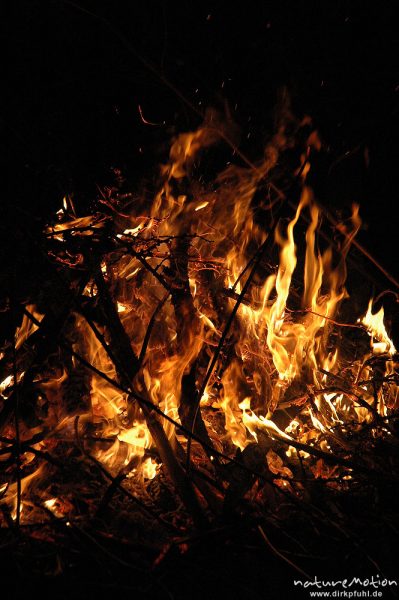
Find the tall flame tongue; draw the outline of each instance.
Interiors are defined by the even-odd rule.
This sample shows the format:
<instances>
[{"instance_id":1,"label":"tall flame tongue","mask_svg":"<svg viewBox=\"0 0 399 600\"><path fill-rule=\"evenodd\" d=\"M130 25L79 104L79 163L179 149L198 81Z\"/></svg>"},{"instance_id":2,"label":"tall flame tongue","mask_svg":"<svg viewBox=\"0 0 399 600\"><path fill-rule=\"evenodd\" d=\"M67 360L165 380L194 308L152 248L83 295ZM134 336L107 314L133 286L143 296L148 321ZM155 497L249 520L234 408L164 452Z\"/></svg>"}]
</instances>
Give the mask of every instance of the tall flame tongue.
<instances>
[{"instance_id":1,"label":"tall flame tongue","mask_svg":"<svg viewBox=\"0 0 399 600\"><path fill-rule=\"evenodd\" d=\"M325 347L326 336L322 336L329 319L333 317L340 302L347 295L344 286L346 273L342 263L349 248L347 243L342 250L341 262L334 270L332 266L332 254L330 248L322 255L316 251L316 239L315 235L318 224L319 210L313 202L310 191L305 188L295 216L288 226L285 240L279 228L276 233L276 242L281 246L279 267L275 285L277 297L270 307L265 306L264 311L267 328L267 343L280 379L289 382L298 377L303 378L305 383L317 383L314 374L327 357ZM309 207L310 221L306 234L306 249L303 276L303 286L302 305L303 315L299 322L294 322L287 313L287 305L293 274L297 265L296 248L294 240L294 229L305 206ZM351 236L355 234L360 224L356 208L352 217L353 228ZM270 289L270 280L265 285L266 296Z\"/></svg>"},{"instance_id":2,"label":"tall flame tongue","mask_svg":"<svg viewBox=\"0 0 399 600\"><path fill-rule=\"evenodd\" d=\"M382 306L377 313L372 313L373 299L370 299L367 311L363 318L359 320L366 328L370 335L372 348L374 354L387 353L390 355L397 353L395 347L386 330L384 322L384 309Z\"/></svg>"},{"instance_id":3,"label":"tall flame tongue","mask_svg":"<svg viewBox=\"0 0 399 600\"><path fill-rule=\"evenodd\" d=\"M357 208L353 211L350 234L345 229L346 237L341 253L340 263L333 269L331 249L326 250L323 255L316 251L316 233L319 217L319 210L313 201L310 190L305 188L294 217L288 224L285 236L280 226L276 229L275 240L280 247L280 259L277 275L272 275L267 278L261 291L261 308L255 309L243 308L241 314L243 318L243 337L237 344L243 348L243 356L255 337L258 347L258 356L262 356L266 362L269 350L279 379L274 383L270 405L259 406L259 410L270 417L290 384L297 380L303 385L321 383L319 368L331 370L337 358L337 351L328 353L327 348L329 321L334 315L340 302L346 295L344 284L346 273L344 266L345 257L349 249L350 242L360 225ZM296 246L294 236L295 229L302 212L307 207L311 218L306 233L306 246L303 279L302 309L294 312L287 308L294 273L297 266ZM222 405L226 412L226 427L230 432L233 442L242 447L243 443L237 421L233 416L236 411L231 390L229 406L225 399ZM248 416L252 398L248 397L241 401L240 406L243 410L243 422L253 436L253 424L250 429L247 423L254 423L258 418L258 427L264 427L264 417L257 418L253 411L250 420ZM320 408L321 400L317 399L316 406ZM299 318L295 318L295 313L299 313ZM330 404L331 412L336 412Z\"/></svg>"},{"instance_id":4,"label":"tall flame tongue","mask_svg":"<svg viewBox=\"0 0 399 600\"><path fill-rule=\"evenodd\" d=\"M390 377L394 382L396 378L394 364L391 358L396 354L396 349L387 332L384 321L384 309L382 306L379 311L375 313L372 312L373 304L373 299L370 299L367 311L363 318L357 320L364 325L370 337L371 353L376 362L380 371L380 377L389 381ZM392 408L398 405L398 387L391 385L391 394L385 394L384 386L375 387L373 391L377 401L377 410L381 415L386 416L388 406ZM370 365L363 368L361 372L362 376L373 373ZM382 358L388 356L388 360L379 361L378 357ZM387 395L388 402L384 399Z\"/></svg>"}]
</instances>

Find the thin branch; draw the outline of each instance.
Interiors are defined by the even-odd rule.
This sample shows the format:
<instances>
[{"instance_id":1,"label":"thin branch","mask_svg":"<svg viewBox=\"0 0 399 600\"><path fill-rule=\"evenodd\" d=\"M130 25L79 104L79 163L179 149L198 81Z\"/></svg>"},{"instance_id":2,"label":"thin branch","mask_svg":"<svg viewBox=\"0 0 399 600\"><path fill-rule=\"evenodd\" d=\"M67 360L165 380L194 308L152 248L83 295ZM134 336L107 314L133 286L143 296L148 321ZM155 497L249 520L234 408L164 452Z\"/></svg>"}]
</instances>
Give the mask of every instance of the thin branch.
<instances>
[{"instance_id":1,"label":"thin branch","mask_svg":"<svg viewBox=\"0 0 399 600\"><path fill-rule=\"evenodd\" d=\"M275 547L270 541L266 535L261 525L258 525L257 528L261 536L265 542L268 547L272 550L274 554L280 558L305 577L310 580L311 576L305 572L299 567L285 556L278 550Z\"/></svg>"},{"instance_id":2,"label":"thin branch","mask_svg":"<svg viewBox=\"0 0 399 600\"><path fill-rule=\"evenodd\" d=\"M140 367L143 363L152 332L154 326L158 315L164 305L170 294L170 289L159 302L152 315L149 323L147 327L146 333L144 338L138 360Z\"/></svg>"}]
</instances>

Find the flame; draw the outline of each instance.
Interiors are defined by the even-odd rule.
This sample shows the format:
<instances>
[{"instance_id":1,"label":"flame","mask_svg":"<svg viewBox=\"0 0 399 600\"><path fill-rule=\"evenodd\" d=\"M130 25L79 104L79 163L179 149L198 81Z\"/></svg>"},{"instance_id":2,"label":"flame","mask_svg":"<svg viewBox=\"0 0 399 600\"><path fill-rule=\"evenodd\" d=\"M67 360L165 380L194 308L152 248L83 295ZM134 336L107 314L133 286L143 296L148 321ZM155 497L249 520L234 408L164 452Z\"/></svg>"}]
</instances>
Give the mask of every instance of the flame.
<instances>
[{"instance_id":1,"label":"flame","mask_svg":"<svg viewBox=\"0 0 399 600\"><path fill-rule=\"evenodd\" d=\"M53 513L55 517L60 518L64 517L64 513L61 509L61 504L59 499L57 498L52 498L47 500L43 503L45 507Z\"/></svg>"},{"instance_id":2,"label":"flame","mask_svg":"<svg viewBox=\"0 0 399 600\"><path fill-rule=\"evenodd\" d=\"M363 318L359 319L359 322L365 326L371 338L371 346L374 354L387 353L391 355L391 356L397 352L392 341L389 337L384 322L384 309L382 306L377 313L372 313L373 299L370 299L367 311Z\"/></svg>"},{"instance_id":3,"label":"flame","mask_svg":"<svg viewBox=\"0 0 399 600\"><path fill-rule=\"evenodd\" d=\"M21 347L34 332L38 330L38 325L35 324L31 318L24 314L21 326L16 330L16 341L15 346L17 351ZM43 319L44 315L38 312L35 305L27 305L26 308L34 317L39 322Z\"/></svg>"},{"instance_id":4,"label":"flame","mask_svg":"<svg viewBox=\"0 0 399 600\"><path fill-rule=\"evenodd\" d=\"M195 211L197 211L201 210L206 207L209 203L208 201L203 201L205 202L201 202L195 209Z\"/></svg>"},{"instance_id":5,"label":"flame","mask_svg":"<svg viewBox=\"0 0 399 600\"><path fill-rule=\"evenodd\" d=\"M366 315L357 321L364 325L370 337L370 342L373 355L385 354L392 356L396 353L396 349L386 330L384 319L384 309L382 306L379 311L375 313L372 312L373 303L373 299L370 299ZM376 408L379 414L386 417L388 413L388 405L395 406L397 402L398 394L398 387L393 381L390 385L390 396L386 402L383 385L378 390L374 389L374 396L377 400L377 404ZM387 361L383 370L383 375L389 379L390 375L395 378L395 369L392 361ZM357 409L359 419L364 420L368 416L361 413L361 407ZM370 373L370 368L366 368L365 371Z\"/></svg>"},{"instance_id":6,"label":"flame","mask_svg":"<svg viewBox=\"0 0 399 600\"><path fill-rule=\"evenodd\" d=\"M256 429L262 429L270 435L276 434L277 436L287 440L292 440L292 438L278 427L273 421L261 416L257 416L251 409L251 401L247 397L240 405L242 412L243 423L253 437L257 440L257 436Z\"/></svg>"},{"instance_id":7,"label":"flame","mask_svg":"<svg viewBox=\"0 0 399 600\"><path fill-rule=\"evenodd\" d=\"M227 394L221 405L225 412L227 429L233 442L242 449L248 441L241 428L243 422L252 436L256 437L255 425L272 428L270 418L289 384L297 379L309 384L320 385L319 366L331 372L338 358L338 351L326 353L325 342L329 321L334 315L346 292L344 287L345 271L340 264L333 270L331 250L327 249L323 255L316 251L316 233L319 217L319 211L313 200L310 190L305 188L294 218L289 222L285 236L280 226L276 232L275 239L280 248L280 258L278 272L268 277L261 290L257 309L244 306L241 312L247 347L243 352L244 359L248 352L248 340L253 339L258 347L260 343L265 362L269 351L279 379L274 386L271 402L264 407L264 416L258 416L250 409L250 398L244 399L239 405L242 410L242 423L237 415L237 397L241 375L236 373L231 382L222 381ZM310 220L305 237L306 245L303 278L302 311L299 319L294 320L287 306L290 295L292 281L297 264L295 237L295 227L305 207L309 210ZM322 411L324 402L332 420L340 421L328 394L316 400L316 407ZM325 425L311 410L310 415L314 426L321 431L325 431ZM357 231L360 222L356 206L352 215L353 232Z\"/></svg>"},{"instance_id":8,"label":"flame","mask_svg":"<svg viewBox=\"0 0 399 600\"><path fill-rule=\"evenodd\" d=\"M122 302L117 302L117 307L118 313L123 313L127 311L128 309L128 307L124 304L120 303Z\"/></svg>"},{"instance_id":9,"label":"flame","mask_svg":"<svg viewBox=\"0 0 399 600\"><path fill-rule=\"evenodd\" d=\"M14 482L2 487L3 494L0 499L0 502L8 505L11 509L11 516L13 520L17 520L18 498L18 486L16 482ZM44 467L42 464L31 473L21 478L20 484L21 486L21 500L19 516L22 521L22 518L25 504L23 500L29 489L33 484L35 482L39 480L43 472Z\"/></svg>"},{"instance_id":10,"label":"flame","mask_svg":"<svg viewBox=\"0 0 399 600\"><path fill-rule=\"evenodd\" d=\"M157 474L161 465L158 464L155 460L151 458L148 458L143 461L142 466L142 471L144 479L152 480Z\"/></svg>"},{"instance_id":11,"label":"flame","mask_svg":"<svg viewBox=\"0 0 399 600\"><path fill-rule=\"evenodd\" d=\"M12 375L8 375L0 384L0 393L3 393L13 382L13 377Z\"/></svg>"},{"instance_id":12,"label":"flame","mask_svg":"<svg viewBox=\"0 0 399 600\"><path fill-rule=\"evenodd\" d=\"M280 262L277 277L269 278L265 285L263 302L265 318L267 325L267 343L273 357L273 361L281 380L290 382L299 376L306 377L306 371L315 372L321 362L325 360L322 335L328 319L332 318L345 294L344 282L346 273L339 267L332 269L332 253L328 248L322 256L315 248L315 234L319 217L319 211L308 188L305 188L295 216L288 225L286 239L278 229L276 233L276 241L280 247ZM300 321L294 322L286 312L292 278L297 264L296 249L294 238L294 229L305 206L309 207L310 221L306 234L306 246L303 276L303 285L302 306L305 312ZM272 287L276 289L277 297L269 308L267 304ZM358 229L360 222L355 208L352 218L354 232ZM329 290L325 293L321 292L323 284Z\"/></svg>"},{"instance_id":13,"label":"flame","mask_svg":"<svg viewBox=\"0 0 399 600\"><path fill-rule=\"evenodd\" d=\"M367 405L357 406L348 392L329 391L330 379L340 373L344 362L333 337L335 315L348 295L345 288L346 273L345 260L360 225L359 207L355 205L347 222L335 225L336 242L334 250L321 241L322 212L305 180L309 164L301 171L302 193L289 219L277 221L273 215L274 204L282 200L267 197L271 190L261 192L287 141L280 130L255 168L228 165L211 185L203 185L192 176L202 151L224 135L209 121L202 128L175 137L167 160L160 170L160 186L153 199L135 202L130 214L116 213L110 248L99 265L114 303L115 319L119 318L136 357L141 357L138 372L132 379L131 386L179 425L198 400L205 427L216 447L241 450L266 438L283 441L287 449L282 456L269 449L266 459L270 472L276 476L282 487L292 486L293 473L283 460L309 459L311 454L295 448L294 442L317 444L325 452L332 450L326 441L348 422L364 423L370 418L367 404L383 415L397 403L398 391L391 381L387 402L382 388L375 394L366 384L361 391ZM84 382L85 400L77 409L68 409L68 383L79 376L76 357L48 377L38 378L34 383L50 405L51 419L45 425L57 435L72 433L76 413L89 432L90 452L113 472L126 471L140 484L155 478L161 466L143 411L117 384L121 377L110 355L107 329L96 284L93 279L86 284L83 298L95 315L96 331L77 313L71 347L94 367ZM45 230L47 238L64 242L62 253L72 235L77 245L89 243L107 229L109 218L100 215L77 217L69 198L56 223ZM383 309L373 315L371 300L366 315L360 320L371 336L372 353L394 355L396 350L385 329ZM172 447L184 452L187 441L174 424L158 417ZM38 327L25 316L15 337L18 351ZM62 501L48 493L42 504L56 516L62 516ZM16 506L16 487L14 483L0 487L1 500ZM371 366L348 366L352 380L371 375ZM327 477L331 472L321 463L314 467L315 477ZM0 392L13 385L13 376L4 371ZM295 419L278 420L288 406L297 409ZM40 469L22 480L24 494L35 477L40 477ZM208 379L204 379L215 352L219 352L217 364ZM225 326L239 298L239 307L229 330ZM43 317L32 304L27 309L40 321ZM394 374L393 365L387 362L386 374ZM268 251L259 255L266 241ZM215 426L212 420L216 412L219 419ZM259 193L266 195L259 204Z\"/></svg>"},{"instance_id":14,"label":"flame","mask_svg":"<svg viewBox=\"0 0 399 600\"><path fill-rule=\"evenodd\" d=\"M117 436L119 440L124 442L137 448L145 449L149 447L151 442L151 438L148 429L144 423L134 422L132 427L128 429L121 431Z\"/></svg>"}]
</instances>

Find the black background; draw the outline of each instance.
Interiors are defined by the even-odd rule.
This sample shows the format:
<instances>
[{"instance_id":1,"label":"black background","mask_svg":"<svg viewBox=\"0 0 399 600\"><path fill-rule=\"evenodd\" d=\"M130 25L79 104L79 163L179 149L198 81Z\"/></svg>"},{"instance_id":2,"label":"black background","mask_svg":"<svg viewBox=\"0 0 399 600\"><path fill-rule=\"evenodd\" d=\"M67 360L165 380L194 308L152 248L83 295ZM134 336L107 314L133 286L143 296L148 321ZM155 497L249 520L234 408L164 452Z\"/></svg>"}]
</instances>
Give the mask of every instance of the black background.
<instances>
[{"instance_id":1,"label":"black background","mask_svg":"<svg viewBox=\"0 0 399 600\"><path fill-rule=\"evenodd\" d=\"M200 113L210 106L230 112L240 131L239 147L252 161L259 158L273 130L275 109L283 89L287 90L296 116L310 115L322 138L324 148L313 167L317 198L333 210L360 203L363 226L358 238L398 280L399 270L396 258L398 153L397 148L399 86L397 21L394 15L394 1L372 6L362 2L284 2L274 0L234 4L225 2L120 1L17 0L3 5L2 38L7 50L3 64L3 98L2 125L9 184L1 204L0 235L1 271L20 280L27 263L38 261L24 232L40 235L44 223L60 208L63 195L72 193L82 214L98 195L97 186L114 183L113 168L121 168L132 191L139 188L143 181L155 183L159 164L166 158L171 137L182 131L195 129L201 122ZM394 285L366 262L377 284L369 282L366 297ZM392 321L398 321L392 294L384 298Z\"/></svg>"},{"instance_id":2,"label":"black background","mask_svg":"<svg viewBox=\"0 0 399 600\"><path fill-rule=\"evenodd\" d=\"M112 168L121 168L134 189L144 177L156 177L159 163L165 157L171 137L178 132L195 128L202 121L198 113L208 106L228 107L241 132L240 147L252 160L258 158L273 129L273 112L282 89L288 90L296 116L310 115L322 138L324 150L317 166L317 198L334 209L359 202L364 225L359 238L397 278L399 274L396 258L397 148L399 81L398 62L399 48L393 2L370 6L363 2L261 2L230 3L150 1L143 2L68 0L18 0L3 6L2 37L8 50L3 65L3 97L7 100L2 115L3 137L7 142L8 173L10 184L2 204L1 235L3 256L12 261L14 234L22 218L25 226L37 227L60 207L62 196L73 191L81 209L97 196L96 184L112 183ZM139 106L145 119L156 125L143 123Z\"/></svg>"},{"instance_id":3,"label":"black background","mask_svg":"<svg viewBox=\"0 0 399 600\"><path fill-rule=\"evenodd\" d=\"M200 119L161 79L170 81L195 107L221 106L226 99L241 130L246 152L256 158L272 126L271 115L281 86L287 86L297 115L310 114L319 129L327 150L320 194L333 203L360 202L374 242L396 235L396 222L393 216L397 191L397 166L396 135L399 97L398 48L393 2L370 8L363 2L247 2L234 5L229 3L86 1L75 4L60 0L11 1L3 26L3 38L8 45L4 90L9 102L2 119L6 130L13 187L12 202L20 203L40 214L58 206L65 191L93 193L94 183L106 178L111 166L123 167L137 180L144 168L156 168L159 155L172 133L197 126ZM145 118L161 126L147 126L140 119L139 104ZM369 151L369 169L364 164L364 147ZM386 253L383 243L376 251L383 257ZM347 152L353 153L336 163ZM154 72L143 62L152 64Z\"/></svg>"}]
</instances>

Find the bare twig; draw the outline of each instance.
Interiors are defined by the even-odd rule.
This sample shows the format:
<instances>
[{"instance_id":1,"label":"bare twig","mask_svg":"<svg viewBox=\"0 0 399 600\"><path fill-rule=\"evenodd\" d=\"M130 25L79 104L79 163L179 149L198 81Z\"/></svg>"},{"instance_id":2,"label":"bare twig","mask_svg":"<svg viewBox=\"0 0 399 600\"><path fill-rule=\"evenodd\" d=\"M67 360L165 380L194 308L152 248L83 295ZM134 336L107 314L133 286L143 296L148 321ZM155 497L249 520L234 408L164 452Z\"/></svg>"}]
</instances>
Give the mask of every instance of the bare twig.
<instances>
[{"instance_id":1,"label":"bare twig","mask_svg":"<svg viewBox=\"0 0 399 600\"><path fill-rule=\"evenodd\" d=\"M279 551L275 547L270 541L266 535L261 525L258 525L257 527L260 534L266 544L273 552L277 556L288 564L295 570L308 579L311 579L310 575L305 572L299 567Z\"/></svg>"},{"instance_id":2,"label":"bare twig","mask_svg":"<svg viewBox=\"0 0 399 600\"><path fill-rule=\"evenodd\" d=\"M163 297L159 302L153 313L149 322L138 359L140 367L143 363L152 332L154 326L158 315L164 305L170 294L170 289Z\"/></svg>"}]
</instances>

